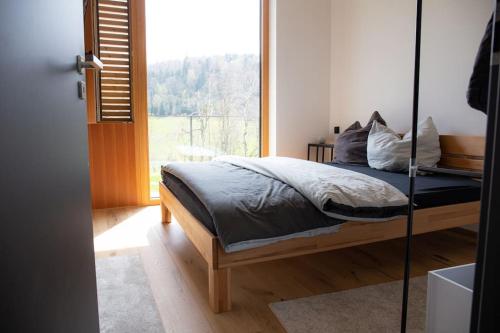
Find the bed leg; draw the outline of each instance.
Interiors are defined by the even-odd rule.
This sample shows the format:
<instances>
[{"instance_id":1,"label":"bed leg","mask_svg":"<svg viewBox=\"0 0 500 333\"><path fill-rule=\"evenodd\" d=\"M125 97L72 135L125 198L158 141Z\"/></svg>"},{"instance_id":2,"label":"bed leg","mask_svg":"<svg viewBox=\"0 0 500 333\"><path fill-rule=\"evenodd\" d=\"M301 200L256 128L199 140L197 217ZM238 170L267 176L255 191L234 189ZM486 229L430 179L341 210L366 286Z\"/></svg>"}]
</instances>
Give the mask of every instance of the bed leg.
<instances>
[{"instance_id":1,"label":"bed leg","mask_svg":"<svg viewBox=\"0 0 500 333\"><path fill-rule=\"evenodd\" d=\"M230 268L220 269L216 269L209 267L209 300L212 310L216 313L226 312L231 310L231 295L230 291L231 287L230 279L231 273Z\"/></svg>"},{"instance_id":2,"label":"bed leg","mask_svg":"<svg viewBox=\"0 0 500 333\"><path fill-rule=\"evenodd\" d=\"M170 223L171 221L171 213L166 206L162 203L160 203L161 210L162 222L163 223Z\"/></svg>"}]
</instances>

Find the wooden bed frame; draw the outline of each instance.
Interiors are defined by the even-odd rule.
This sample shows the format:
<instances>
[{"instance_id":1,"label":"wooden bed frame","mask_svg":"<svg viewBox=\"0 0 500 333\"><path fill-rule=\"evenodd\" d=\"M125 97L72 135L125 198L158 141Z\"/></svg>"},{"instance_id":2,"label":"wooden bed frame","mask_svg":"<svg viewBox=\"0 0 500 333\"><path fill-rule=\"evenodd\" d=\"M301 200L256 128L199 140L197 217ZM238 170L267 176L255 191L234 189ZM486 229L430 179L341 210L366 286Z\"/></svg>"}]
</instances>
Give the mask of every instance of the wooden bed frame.
<instances>
[{"instance_id":1,"label":"wooden bed frame","mask_svg":"<svg viewBox=\"0 0 500 333\"><path fill-rule=\"evenodd\" d=\"M209 299L210 305L215 314L231 310L231 292L230 287L231 267L326 251L397 238L405 236L406 230L406 218L385 222L370 223L360 222L347 222L343 224L338 232L331 234L291 239L252 249L229 253L224 252L216 236L211 233L205 226L192 215L162 182L160 182L160 202L163 223L171 223L171 213L175 216L177 221L208 265ZM472 202L417 210L415 211L413 233L418 234L478 223L480 207L479 202ZM484 137L456 136L445 135L440 137L442 153L441 165L451 168L458 168L472 170L482 170L484 151Z\"/></svg>"}]
</instances>

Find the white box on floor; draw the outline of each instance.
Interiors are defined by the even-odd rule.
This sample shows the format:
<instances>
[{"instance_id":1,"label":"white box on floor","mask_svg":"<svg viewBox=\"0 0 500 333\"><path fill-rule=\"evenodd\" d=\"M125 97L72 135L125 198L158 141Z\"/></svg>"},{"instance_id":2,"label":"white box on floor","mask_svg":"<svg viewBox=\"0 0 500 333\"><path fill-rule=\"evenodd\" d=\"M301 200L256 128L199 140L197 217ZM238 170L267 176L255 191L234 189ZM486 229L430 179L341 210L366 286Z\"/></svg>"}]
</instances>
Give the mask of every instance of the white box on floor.
<instances>
[{"instance_id":1,"label":"white box on floor","mask_svg":"<svg viewBox=\"0 0 500 333\"><path fill-rule=\"evenodd\" d=\"M470 264L428 272L428 278L427 301L427 318L426 325L428 333L454 333L469 332L474 278L475 264Z\"/></svg>"}]
</instances>

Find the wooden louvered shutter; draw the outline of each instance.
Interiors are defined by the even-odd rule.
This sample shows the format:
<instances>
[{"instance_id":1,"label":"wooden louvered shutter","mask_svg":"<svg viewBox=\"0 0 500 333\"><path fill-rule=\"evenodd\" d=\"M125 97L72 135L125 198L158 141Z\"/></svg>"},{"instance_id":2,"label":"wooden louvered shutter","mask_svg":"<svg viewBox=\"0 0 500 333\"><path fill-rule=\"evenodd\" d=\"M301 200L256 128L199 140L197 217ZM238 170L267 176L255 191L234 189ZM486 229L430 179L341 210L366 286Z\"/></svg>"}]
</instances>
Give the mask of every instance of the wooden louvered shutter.
<instances>
[{"instance_id":1,"label":"wooden louvered shutter","mask_svg":"<svg viewBox=\"0 0 500 333\"><path fill-rule=\"evenodd\" d=\"M133 121L132 99L131 60L129 9L129 0L96 0L97 33L97 52L98 56L105 66L98 76L97 111L97 121L104 122L129 122Z\"/></svg>"}]
</instances>

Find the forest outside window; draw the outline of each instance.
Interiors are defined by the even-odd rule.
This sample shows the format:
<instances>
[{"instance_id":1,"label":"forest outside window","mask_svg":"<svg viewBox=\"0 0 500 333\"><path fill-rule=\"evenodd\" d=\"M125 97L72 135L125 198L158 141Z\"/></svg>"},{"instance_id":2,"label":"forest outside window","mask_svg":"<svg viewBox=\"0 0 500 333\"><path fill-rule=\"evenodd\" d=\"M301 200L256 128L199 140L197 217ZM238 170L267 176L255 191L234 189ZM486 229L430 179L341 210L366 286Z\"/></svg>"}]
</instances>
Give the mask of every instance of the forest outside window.
<instances>
[{"instance_id":1,"label":"forest outside window","mask_svg":"<svg viewBox=\"0 0 500 333\"><path fill-rule=\"evenodd\" d=\"M158 183L160 179L161 165L174 161L207 161L219 155L236 155L252 157L260 156L261 150L261 0L146 0L147 61L148 75L148 111L150 187L152 197L158 197Z\"/></svg>"}]
</instances>

